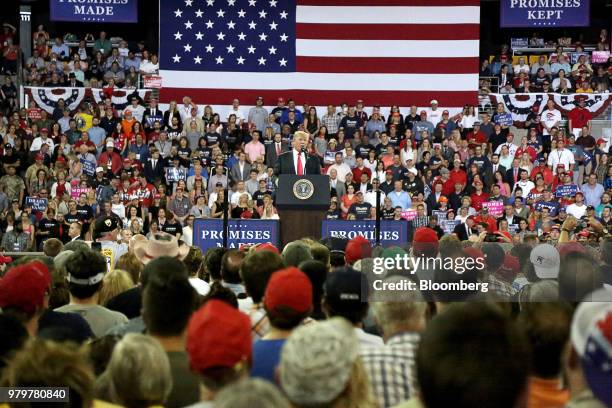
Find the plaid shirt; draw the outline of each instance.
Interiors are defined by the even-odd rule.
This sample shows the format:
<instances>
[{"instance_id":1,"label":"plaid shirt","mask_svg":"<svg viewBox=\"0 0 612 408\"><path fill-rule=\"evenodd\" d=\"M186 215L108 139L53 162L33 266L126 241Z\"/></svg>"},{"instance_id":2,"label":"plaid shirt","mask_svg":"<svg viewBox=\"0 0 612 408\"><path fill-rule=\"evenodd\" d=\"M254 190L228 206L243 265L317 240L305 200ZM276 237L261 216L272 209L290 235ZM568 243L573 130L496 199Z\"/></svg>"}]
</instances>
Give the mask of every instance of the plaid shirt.
<instances>
[{"instance_id":1,"label":"plaid shirt","mask_svg":"<svg viewBox=\"0 0 612 408\"><path fill-rule=\"evenodd\" d=\"M327 128L328 135L329 134L335 134L338 132L338 128L340 121L340 117L339 117L335 114L332 115L326 114L321 118L321 124Z\"/></svg>"},{"instance_id":2,"label":"plaid shirt","mask_svg":"<svg viewBox=\"0 0 612 408\"><path fill-rule=\"evenodd\" d=\"M361 352L361 357L371 382L374 393L381 407L391 407L409 399L415 383L415 361L417 348L420 337L415 333L403 333L391 337L385 345L381 347L370 346L362 347Z\"/></svg>"},{"instance_id":3,"label":"plaid shirt","mask_svg":"<svg viewBox=\"0 0 612 408\"><path fill-rule=\"evenodd\" d=\"M489 287L489 291L492 291L499 296L503 298L510 298L516 293L516 289L510 284L505 282L506 281L501 280L493 274L490 274L488 278Z\"/></svg>"},{"instance_id":4,"label":"plaid shirt","mask_svg":"<svg viewBox=\"0 0 612 408\"><path fill-rule=\"evenodd\" d=\"M254 304L249 312L249 316L251 321L251 332L253 341L260 339L266 335L270 328L270 324L266 313L261 304Z\"/></svg>"}]
</instances>

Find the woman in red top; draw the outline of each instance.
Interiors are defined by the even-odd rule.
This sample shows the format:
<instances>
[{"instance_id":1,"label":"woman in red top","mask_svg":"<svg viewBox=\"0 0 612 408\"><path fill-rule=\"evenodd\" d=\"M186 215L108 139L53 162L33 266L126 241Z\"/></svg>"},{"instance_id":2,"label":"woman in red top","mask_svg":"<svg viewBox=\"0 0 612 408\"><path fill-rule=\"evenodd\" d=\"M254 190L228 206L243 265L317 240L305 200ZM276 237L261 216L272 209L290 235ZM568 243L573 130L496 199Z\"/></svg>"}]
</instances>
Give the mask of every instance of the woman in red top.
<instances>
[{"instance_id":1,"label":"woman in red top","mask_svg":"<svg viewBox=\"0 0 612 408\"><path fill-rule=\"evenodd\" d=\"M346 220L350 206L358 200L355 194L355 186L351 184L347 186L346 194L342 195L341 202L342 217Z\"/></svg>"},{"instance_id":2,"label":"woman in red top","mask_svg":"<svg viewBox=\"0 0 612 408\"><path fill-rule=\"evenodd\" d=\"M136 136L141 134L143 142L145 145L147 141L145 133L140 122L136 121L133 124L132 128L132 132L130 136L130 143L134 144L135 142L136 144Z\"/></svg>"},{"instance_id":3,"label":"woman in red top","mask_svg":"<svg viewBox=\"0 0 612 408\"><path fill-rule=\"evenodd\" d=\"M70 184L66 180L66 172L62 170L57 172L56 176L57 180L51 187L51 198L54 199L57 197L62 197L64 193L71 193L71 188Z\"/></svg>"}]
</instances>

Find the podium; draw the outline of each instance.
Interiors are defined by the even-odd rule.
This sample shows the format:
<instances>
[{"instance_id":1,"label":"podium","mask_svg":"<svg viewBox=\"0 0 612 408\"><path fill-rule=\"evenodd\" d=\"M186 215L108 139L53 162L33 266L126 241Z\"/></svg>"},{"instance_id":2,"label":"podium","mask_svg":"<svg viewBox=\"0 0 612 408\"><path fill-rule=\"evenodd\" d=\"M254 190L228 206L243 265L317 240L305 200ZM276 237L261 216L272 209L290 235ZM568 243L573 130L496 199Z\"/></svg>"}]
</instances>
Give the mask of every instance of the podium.
<instances>
[{"instance_id":1,"label":"podium","mask_svg":"<svg viewBox=\"0 0 612 408\"><path fill-rule=\"evenodd\" d=\"M283 246L292 241L306 237L317 240L321 239L321 229L322 221L325 217L325 213L330 204L330 194L329 177L325 175L293 175L285 174L279 176L276 198L276 205L280 219L280 239Z\"/></svg>"}]
</instances>

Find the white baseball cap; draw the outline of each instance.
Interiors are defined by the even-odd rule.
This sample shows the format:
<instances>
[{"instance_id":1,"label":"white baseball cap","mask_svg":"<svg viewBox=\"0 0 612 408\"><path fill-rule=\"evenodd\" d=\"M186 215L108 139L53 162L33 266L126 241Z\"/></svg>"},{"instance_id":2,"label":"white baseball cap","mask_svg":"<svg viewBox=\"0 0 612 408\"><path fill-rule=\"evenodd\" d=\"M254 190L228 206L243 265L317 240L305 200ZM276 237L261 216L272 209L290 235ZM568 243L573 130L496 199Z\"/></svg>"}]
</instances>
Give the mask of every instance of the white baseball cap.
<instances>
[{"instance_id":1,"label":"white baseball cap","mask_svg":"<svg viewBox=\"0 0 612 408\"><path fill-rule=\"evenodd\" d=\"M534 267L537 276L541 279L555 279L558 277L560 264L560 257L559 253L555 247L549 244L539 244L531 251L530 260Z\"/></svg>"},{"instance_id":2,"label":"white baseball cap","mask_svg":"<svg viewBox=\"0 0 612 408\"><path fill-rule=\"evenodd\" d=\"M438 102L438 101L434 99L430 101L430 104L436 104L437 106Z\"/></svg>"}]
</instances>

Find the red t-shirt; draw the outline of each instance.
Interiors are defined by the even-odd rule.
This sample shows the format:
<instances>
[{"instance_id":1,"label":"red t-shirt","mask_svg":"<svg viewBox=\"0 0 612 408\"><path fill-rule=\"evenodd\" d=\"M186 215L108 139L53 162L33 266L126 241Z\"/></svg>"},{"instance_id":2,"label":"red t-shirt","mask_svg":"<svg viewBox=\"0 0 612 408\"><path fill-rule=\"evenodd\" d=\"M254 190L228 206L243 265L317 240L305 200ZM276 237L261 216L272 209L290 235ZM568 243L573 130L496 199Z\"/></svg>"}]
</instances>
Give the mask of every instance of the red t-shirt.
<instances>
[{"instance_id":1,"label":"red t-shirt","mask_svg":"<svg viewBox=\"0 0 612 408\"><path fill-rule=\"evenodd\" d=\"M479 195L476 193L471 194L472 206L475 210L480 211L482 208L482 203L489 201L489 195L483 192Z\"/></svg>"},{"instance_id":2,"label":"red t-shirt","mask_svg":"<svg viewBox=\"0 0 612 408\"><path fill-rule=\"evenodd\" d=\"M450 171L450 179L453 183L453 192L454 190L454 184L459 183L463 185L467 184L467 175L465 171L461 170L462 169L457 170L453 169L455 170Z\"/></svg>"},{"instance_id":3,"label":"red t-shirt","mask_svg":"<svg viewBox=\"0 0 612 408\"><path fill-rule=\"evenodd\" d=\"M576 107L568 113L568 119L570 119L572 124L572 129L579 129L588 125L588 121L592 119L592 114L587 108L583 109L579 107Z\"/></svg>"}]
</instances>

